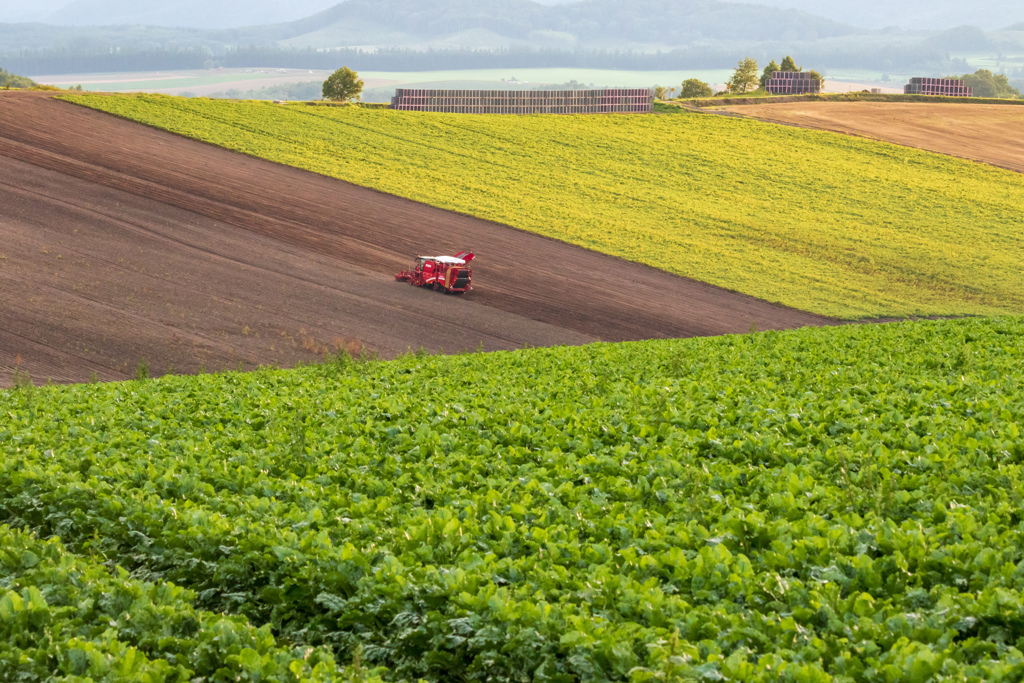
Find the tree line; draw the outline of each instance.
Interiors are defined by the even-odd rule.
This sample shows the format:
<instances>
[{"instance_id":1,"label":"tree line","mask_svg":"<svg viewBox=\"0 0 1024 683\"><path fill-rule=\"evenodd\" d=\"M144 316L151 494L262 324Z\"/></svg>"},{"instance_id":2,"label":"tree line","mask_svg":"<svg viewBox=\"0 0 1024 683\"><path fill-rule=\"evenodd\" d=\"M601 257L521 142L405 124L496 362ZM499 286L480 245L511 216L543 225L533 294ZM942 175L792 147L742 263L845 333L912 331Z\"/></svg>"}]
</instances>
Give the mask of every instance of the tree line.
<instances>
[{"instance_id":1,"label":"tree line","mask_svg":"<svg viewBox=\"0 0 1024 683\"><path fill-rule=\"evenodd\" d=\"M745 58L739 62L723 93L742 94L759 90L764 90L768 81L775 72L802 72L804 68L797 65L791 56L786 56L779 65L774 59L760 72L757 60L749 57ZM709 97L715 94L709 84L694 78L683 81L678 97L687 99ZM655 87L655 97L660 100L675 96L675 88L659 87ZM809 74L824 85L824 78L818 71L810 70Z\"/></svg>"},{"instance_id":2,"label":"tree line","mask_svg":"<svg viewBox=\"0 0 1024 683\"><path fill-rule=\"evenodd\" d=\"M448 50L380 49L371 53L352 48L325 50L284 50L268 47L230 49L217 60L218 65L237 68L274 65L285 68L334 69L339 62L358 70L371 71L424 71L505 68L580 68L638 70L669 70L681 68L721 68L732 61L734 52L724 49L681 49L648 53L606 50L586 50L568 51L556 49L513 48L494 50Z\"/></svg>"},{"instance_id":3,"label":"tree line","mask_svg":"<svg viewBox=\"0 0 1024 683\"><path fill-rule=\"evenodd\" d=\"M727 88L730 93L739 94L761 90L765 90L768 82L776 72L803 72L803 67L797 65L792 57L787 55L779 65L774 59L760 71L757 60L749 57L745 58L739 62L731 78L727 84ZM807 71L813 80L818 80L824 88L825 79L820 72L813 70Z\"/></svg>"},{"instance_id":4,"label":"tree line","mask_svg":"<svg viewBox=\"0 0 1024 683\"><path fill-rule=\"evenodd\" d=\"M965 85L972 88L974 97L995 98L1016 98L1021 95L1020 91L1011 84L1007 75L1003 74L994 74L988 69L979 69L973 74L969 73L959 76L955 75L946 77L963 80Z\"/></svg>"},{"instance_id":5,"label":"tree line","mask_svg":"<svg viewBox=\"0 0 1024 683\"><path fill-rule=\"evenodd\" d=\"M201 69L215 66L211 52L204 48L182 48L176 49L133 50L77 50L61 49L34 51L22 51L0 54L0 62L13 71L34 74L70 74Z\"/></svg>"},{"instance_id":6,"label":"tree line","mask_svg":"<svg viewBox=\"0 0 1024 683\"><path fill-rule=\"evenodd\" d=\"M33 81L26 77L16 75L8 72L4 69L0 68L0 88L10 89L11 88L28 88L38 85Z\"/></svg>"},{"instance_id":7,"label":"tree line","mask_svg":"<svg viewBox=\"0 0 1024 683\"><path fill-rule=\"evenodd\" d=\"M735 53L731 48L685 48L651 53L605 50L576 50L519 48L492 50L439 49L426 51L402 48L384 49L368 52L353 48L322 50L252 46L233 48L218 54L205 47L170 48L166 49L25 50L0 53L0 63L13 72L27 74L81 73L169 70L188 70L217 67L249 68L266 67L333 70L340 62L360 71L421 71L499 68L582 68L636 70L718 69L734 63ZM826 67L857 67L890 71L910 68L931 71L950 71L967 65L950 59L947 53L927 46L914 47L895 45L866 51L844 48L840 51L810 46L805 51L805 58Z\"/></svg>"}]
</instances>

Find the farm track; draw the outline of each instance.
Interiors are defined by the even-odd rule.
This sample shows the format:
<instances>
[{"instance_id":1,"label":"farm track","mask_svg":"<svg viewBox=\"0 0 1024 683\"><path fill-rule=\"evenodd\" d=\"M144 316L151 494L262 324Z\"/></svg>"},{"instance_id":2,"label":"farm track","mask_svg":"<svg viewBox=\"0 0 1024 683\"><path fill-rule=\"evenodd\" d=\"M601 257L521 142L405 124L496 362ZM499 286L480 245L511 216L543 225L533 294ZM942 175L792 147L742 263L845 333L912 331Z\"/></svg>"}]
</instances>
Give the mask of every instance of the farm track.
<instances>
[{"instance_id":1,"label":"farm track","mask_svg":"<svg viewBox=\"0 0 1024 683\"><path fill-rule=\"evenodd\" d=\"M801 312L490 222L447 211L190 140L33 93L1 93L0 112L0 386L9 385L16 368L36 379L69 382L128 378L143 359L154 374L312 361L326 348L367 348L386 358L421 346L433 351L492 350L549 345L711 335L836 323L832 319ZM448 297L394 282L391 274L407 266L414 254L473 248L475 291L463 297Z\"/></svg>"}]
</instances>

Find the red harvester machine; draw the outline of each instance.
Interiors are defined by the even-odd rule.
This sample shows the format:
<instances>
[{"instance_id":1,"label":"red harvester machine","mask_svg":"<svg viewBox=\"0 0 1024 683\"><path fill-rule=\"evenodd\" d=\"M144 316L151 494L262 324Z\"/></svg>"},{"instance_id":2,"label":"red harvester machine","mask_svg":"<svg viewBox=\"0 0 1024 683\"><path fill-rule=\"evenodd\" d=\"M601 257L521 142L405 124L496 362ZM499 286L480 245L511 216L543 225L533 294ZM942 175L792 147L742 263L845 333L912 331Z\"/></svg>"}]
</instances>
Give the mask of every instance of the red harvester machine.
<instances>
[{"instance_id":1,"label":"red harvester machine","mask_svg":"<svg viewBox=\"0 0 1024 683\"><path fill-rule=\"evenodd\" d=\"M415 286L422 287L430 287L436 290L459 294L471 290L471 268L468 263L474 259L474 253L462 251L453 256L441 256L431 257L417 256L413 271L403 271L395 275L395 279L399 281L405 281Z\"/></svg>"}]
</instances>

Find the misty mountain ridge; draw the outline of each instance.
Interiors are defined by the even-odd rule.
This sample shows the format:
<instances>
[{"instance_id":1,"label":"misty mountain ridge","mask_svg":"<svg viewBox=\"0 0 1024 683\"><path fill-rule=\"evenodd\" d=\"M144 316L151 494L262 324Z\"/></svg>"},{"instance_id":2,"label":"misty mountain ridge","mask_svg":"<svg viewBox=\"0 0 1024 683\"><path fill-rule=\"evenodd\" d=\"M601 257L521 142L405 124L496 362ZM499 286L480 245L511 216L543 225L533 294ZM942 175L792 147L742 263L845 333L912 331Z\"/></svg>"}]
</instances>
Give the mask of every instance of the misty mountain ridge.
<instances>
[{"instance_id":1,"label":"misty mountain ridge","mask_svg":"<svg viewBox=\"0 0 1024 683\"><path fill-rule=\"evenodd\" d=\"M339 59L378 71L433 70L517 66L551 66L637 70L728 67L745 55L764 62L788 53L819 68L856 68L888 73L967 73L966 54L991 54L997 68L1017 77L1024 77L1018 59L1000 63L1004 55L1024 55L1024 34L1015 30L987 31L969 25L941 31L867 30L794 9L783 9L718 0L589 0L545 5L531 0L351 0L292 21L226 29L200 29L142 25L83 27L36 24L0 24L0 49L6 65L18 64L26 75L209 68L215 65L243 67L270 66L327 70ZM161 10L194 4L196 0L180 0L157 5L153 0L138 0L131 11ZM107 6L124 8L114 0L75 0L74 8ZM278 7L272 0L253 0L252 10L238 15L251 20L260 8ZM306 8L325 0L299 0ZM217 6L222 10L238 0L228 0Z\"/></svg>"},{"instance_id":2,"label":"misty mountain ridge","mask_svg":"<svg viewBox=\"0 0 1024 683\"><path fill-rule=\"evenodd\" d=\"M320 12L345 0L136 0L130 3L119 0L35 0L31 5L21 0L0 0L0 23L42 23L65 26L95 26L140 25L204 29L227 29L289 22ZM536 0L541 4L558 4L574 0Z\"/></svg>"},{"instance_id":3,"label":"misty mountain ridge","mask_svg":"<svg viewBox=\"0 0 1024 683\"><path fill-rule=\"evenodd\" d=\"M203 29L230 29L292 22L338 7L338 0L137 0L130 3L119 0L35 0L31 4L21 0L0 0L0 23L33 22L67 26L141 25ZM958 0L940 0L894 3L889 0L862 0L855 4L844 0L759 0L758 6L792 10L831 21L836 24L871 29L894 27L910 30L941 30L963 25L974 25L987 30L1004 29L1024 22L1024 4L1017 0L976 0L969 4ZM432 3L435 15L438 4L446 5L444 15L451 17L473 11L473 5L485 6L506 16L515 11L533 17L547 8L567 10L552 16L576 17L582 22L603 22L606 18L592 15L595 10L610 10L640 21L647 4L641 0L629 0L607 5L595 5L589 0L503 0L485 3L451 2ZM416 15L423 3L399 3L406 10ZM680 13L693 11L700 3L684 2L679 3ZM341 5L359 4L360 0L349 0ZM564 28L549 27L543 30L560 31Z\"/></svg>"},{"instance_id":4,"label":"misty mountain ridge","mask_svg":"<svg viewBox=\"0 0 1024 683\"><path fill-rule=\"evenodd\" d=\"M758 5L723 2L716 0L588 0L548 7L529 0L350 0L308 18L282 26L281 46L296 48L326 48L346 45L485 48L524 46L571 49L590 48L631 49L699 44L703 41L749 43L782 38L812 40L854 35L864 31L794 10L777 10Z\"/></svg>"},{"instance_id":5,"label":"misty mountain ridge","mask_svg":"<svg viewBox=\"0 0 1024 683\"><path fill-rule=\"evenodd\" d=\"M78 27L16 24L0 26L0 42L10 50L37 49L103 49L107 46L129 49L153 49L207 47L216 53L234 46L276 46L289 49L361 48L462 49L589 49L639 51L666 50L692 45L743 46L771 41L813 41L862 35L866 31L794 10L778 10L759 5L705 0L591 0L548 6L529 0L350 0L296 21L241 28L207 30L141 25ZM117 5L116 0L77 0L76 7L85 2ZM151 5L153 0L141 0L134 6L136 13ZM324 0L302 0L310 4Z\"/></svg>"}]
</instances>

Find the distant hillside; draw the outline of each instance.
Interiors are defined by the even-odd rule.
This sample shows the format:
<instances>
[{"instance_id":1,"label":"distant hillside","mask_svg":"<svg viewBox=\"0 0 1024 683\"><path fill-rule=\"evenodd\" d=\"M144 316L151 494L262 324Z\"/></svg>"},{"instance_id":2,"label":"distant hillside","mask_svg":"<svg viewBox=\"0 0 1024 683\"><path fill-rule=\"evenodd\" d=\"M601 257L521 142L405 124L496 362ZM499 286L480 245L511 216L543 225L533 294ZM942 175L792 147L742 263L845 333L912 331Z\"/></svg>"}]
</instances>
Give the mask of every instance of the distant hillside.
<instances>
[{"instance_id":1,"label":"distant hillside","mask_svg":"<svg viewBox=\"0 0 1024 683\"><path fill-rule=\"evenodd\" d=\"M973 26L963 26L949 30L928 39L928 43L945 50L957 52L968 52L988 50L995 47L995 40L981 29Z\"/></svg>"},{"instance_id":2,"label":"distant hillside","mask_svg":"<svg viewBox=\"0 0 1024 683\"><path fill-rule=\"evenodd\" d=\"M221 29L289 22L332 8L342 0L135 0L128 2L116 0L0 0L0 23L34 22L71 26L141 25L206 29ZM795 10L859 28L877 29L893 26L908 29L943 30L962 25L971 25L994 31L1024 21L1024 4L1017 0L979 0L969 3L958 0L912 0L894 3L889 0L863 0L854 4L844 0L756 0L748 3L774 8ZM651 3L640 0L608 3L585 0L511 0L475 3L452 0L440 14L460 19L468 12L481 15L495 11L506 17L525 13L532 15L537 7L556 5L567 10L543 16L582 17L583 24L572 25L569 34L586 33L589 22L607 23L611 17L626 17L628 25L646 24L656 33L673 29L673 25L657 25L656 19L678 15L688 17L704 14L710 7L712 12L727 14L721 3L681 0L673 12L672 3L659 3L665 8L648 17ZM422 11L437 17L437 8L422 7L423 3L383 3L390 11L411 9L405 18L413 17ZM792 29L817 31L821 28L798 22ZM703 34L716 39L725 39L731 34L727 25L725 33ZM565 29L546 26L538 30L561 31ZM357 0L349 0L349 4L368 5ZM355 7L349 10L358 15L362 9ZM477 29L455 28L455 32ZM779 26L773 21L767 26Z\"/></svg>"},{"instance_id":3,"label":"distant hillside","mask_svg":"<svg viewBox=\"0 0 1024 683\"><path fill-rule=\"evenodd\" d=\"M757 5L720 2L716 0L591 0L547 7L528 0L351 0L303 20L287 25L282 43L289 47L336 47L346 45L496 48L527 45L564 48L595 47L631 49L641 46L677 46L698 43L748 43L782 39L809 40L854 35L862 31L833 21L794 10L782 11Z\"/></svg>"},{"instance_id":4,"label":"distant hillside","mask_svg":"<svg viewBox=\"0 0 1024 683\"><path fill-rule=\"evenodd\" d=\"M994 55L1001 53L1012 55L1021 55L1024 51L1024 36L1019 32L1024 30L1024 24L1018 29L1007 29L987 33L981 29L973 26L964 26L952 29L932 36L924 41L925 45L951 53L978 53L987 52ZM1009 61L1019 63L1020 58L1015 59L1011 57Z\"/></svg>"},{"instance_id":5,"label":"distant hillside","mask_svg":"<svg viewBox=\"0 0 1024 683\"><path fill-rule=\"evenodd\" d=\"M854 3L847 0L758 0L760 4L783 8L791 8L811 13L860 27L879 29L892 26L908 29L941 30L963 25L977 26L989 30L1001 29L1016 22L1024 22L1024 4L1018 0L975 0L968 2L961 0L917 0L894 2L890 0L860 0Z\"/></svg>"},{"instance_id":6,"label":"distant hillside","mask_svg":"<svg viewBox=\"0 0 1024 683\"><path fill-rule=\"evenodd\" d=\"M381 47L490 50L512 48L629 50L634 51L669 50L681 47L721 47L739 53L757 44L783 42L790 45L863 35L865 31L802 12L711 0L590 0L550 6L529 0L349 0L300 19L279 23L268 21L281 7L273 0L256 0L243 10L237 0L214 3L207 0L180 0L159 4L154 0L143 0L130 4L114 0L78 0L53 13L61 25L0 23L0 52L47 49L107 51L108 47L137 50L197 48L206 47L217 55L232 46L277 46L289 48ZM169 26L186 18L194 23L244 26L240 28L199 29ZM293 13L302 7L322 7L331 0L298 0L290 6ZM82 26L83 21L106 17L105 26Z\"/></svg>"},{"instance_id":7,"label":"distant hillside","mask_svg":"<svg viewBox=\"0 0 1024 683\"><path fill-rule=\"evenodd\" d=\"M328 69L341 59L354 68L389 71L484 68L557 67L650 70L733 67L742 56L752 56L763 62L789 52L805 63L826 69L849 68L877 70L881 73L965 73L969 65L955 53L983 51L1015 54L1020 35L1010 30L994 35L970 27L938 32L860 29L805 12L712 0L591 0L553 5L526 0L349 0L299 20L235 28L201 29L127 23L115 26L56 26L24 23L0 25L0 58L8 69L33 75L210 68L216 66ZM163 21L191 7L196 21L225 21L223 13L235 7L235 22L257 22L280 7L270 0L256 0L244 11L232 0L205 9L195 0L171 0L162 6L146 0L127 6L113 0L77 0L61 10L65 16L104 9L125 20ZM290 8L321 6L329 0L298 0Z\"/></svg>"},{"instance_id":8,"label":"distant hillside","mask_svg":"<svg viewBox=\"0 0 1024 683\"><path fill-rule=\"evenodd\" d=\"M78 27L147 26L230 31L231 36L222 36L225 44L266 44L268 39L287 40L287 47L396 46L492 49L515 46L568 48L587 47L634 49L670 47L700 42L756 42L781 39L813 40L854 34L858 30L809 13L713 0L588 0L553 5L527 0L349 0L340 4L335 0L229 0L135 0L130 4L117 0L74 0L55 7L56 0L42 0L34 12L19 1L0 0L0 22L29 20L57 26ZM19 49L8 41L7 49Z\"/></svg>"}]
</instances>

